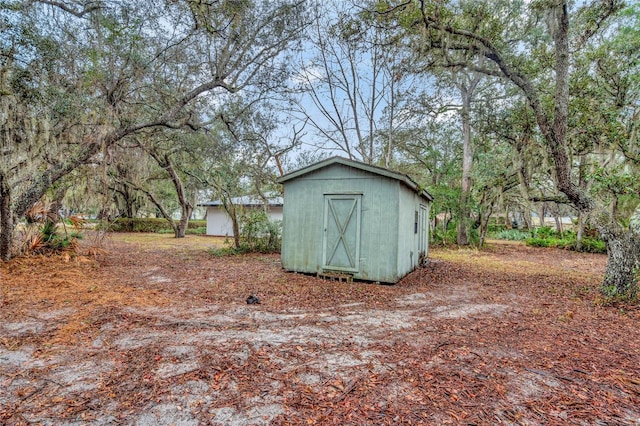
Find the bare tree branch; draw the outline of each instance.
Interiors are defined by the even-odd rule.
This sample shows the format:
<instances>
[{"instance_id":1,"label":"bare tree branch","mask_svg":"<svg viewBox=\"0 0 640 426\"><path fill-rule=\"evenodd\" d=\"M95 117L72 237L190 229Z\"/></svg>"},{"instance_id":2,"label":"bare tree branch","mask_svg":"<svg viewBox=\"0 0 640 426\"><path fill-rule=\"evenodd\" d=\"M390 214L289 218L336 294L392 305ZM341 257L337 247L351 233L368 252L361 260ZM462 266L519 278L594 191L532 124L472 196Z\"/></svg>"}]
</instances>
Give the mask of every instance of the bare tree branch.
<instances>
[{"instance_id":1,"label":"bare tree branch","mask_svg":"<svg viewBox=\"0 0 640 426\"><path fill-rule=\"evenodd\" d=\"M78 18L83 18L84 16L102 8L101 4L98 2L91 2L85 7L81 10L78 10L60 1L50 0L36 0L36 2L56 7Z\"/></svg>"}]
</instances>

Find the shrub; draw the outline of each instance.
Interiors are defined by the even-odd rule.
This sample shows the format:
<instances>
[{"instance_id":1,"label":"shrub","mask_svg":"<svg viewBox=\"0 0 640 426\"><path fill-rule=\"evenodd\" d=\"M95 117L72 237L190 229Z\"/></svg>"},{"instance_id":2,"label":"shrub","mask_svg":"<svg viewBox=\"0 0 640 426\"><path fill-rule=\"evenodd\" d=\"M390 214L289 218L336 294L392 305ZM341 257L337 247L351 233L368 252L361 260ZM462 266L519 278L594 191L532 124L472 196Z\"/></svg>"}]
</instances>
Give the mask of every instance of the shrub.
<instances>
[{"instance_id":1,"label":"shrub","mask_svg":"<svg viewBox=\"0 0 640 426\"><path fill-rule=\"evenodd\" d=\"M119 218L111 222L102 222L100 225L100 229L104 229L113 232L158 232L167 229L172 230L168 220L161 218Z\"/></svg>"},{"instance_id":2,"label":"shrub","mask_svg":"<svg viewBox=\"0 0 640 426\"><path fill-rule=\"evenodd\" d=\"M267 214L262 210L252 210L240 217L240 247L228 247L217 249L211 249L210 254L217 256L224 256L248 253L269 253L280 252L281 246L281 221L271 221Z\"/></svg>"},{"instance_id":3,"label":"shrub","mask_svg":"<svg viewBox=\"0 0 640 426\"><path fill-rule=\"evenodd\" d=\"M509 230L503 230L494 235L494 238L501 240L518 241L527 240L525 239L531 238L531 234L529 231L525 231L514 229Z\"/></svg>"},{"instance_id":4,"label":"shrub","mask_svg":"<svg viewBox=\"0 0 640 426\"><path fill-rule=\"evenodd\" d=\"M18 241L14 248L15 254L20 255L28 253L45 254L66 252L75 253L78 249L78 240L82 239L80 232L85 222L85 220L78 216L71 216L67 218L60 217L54 209L53 205L45 199L38 202L30 209L25 214L26 222L21 229L18 237ZM68 229L68 225L72 227L72 231Z\"/></svg>"},{"instance_id":5,"label":"shrub","mask_svg":"<svg viewBox=\"0 0 640 426\"><path fill-rule=\"evenodd\" d=\"M188 224L188 229L197 229L204 228L206 232L206 229L207 221L205 220L190 220Z\"/></svg>"},{"instance_id":6,"label":"shrub","mask_svg":"<svg viewBox=\"0 0 640 426\"><path fill-rule=\"evenodd\" d=\"M146 232L169 233L173 232L170 224L168 220L163 218L119 218L111 222L103 221L98 224L97 229L102 230L106 230L112 232ZM188 222L188 229L195 229L195 232L186 232L188 233L206 233L206 220L193 220ZM204 232L199 229L204 228Z\"/></svg>"},{"instance_id":7,"label":"shrub","mask_svg":"<svg viewBox=\"0 0 640 426\"><path fill-rule=\"evenodd\" d=\"M205 235L206 233L206 226L197 227L193 227L193 229L190 225L186 231L186 234L199 235Z\"/></svg>"},{"instance_id":8,"label":"shrub","mask_svg":"<svg viewBox=\"0 0 640 426\"><path fill-rule=\"evenodd\" d=\"M449 226L449 228L445 230L442 229L442 227L436 227L432 229L431 237L433 245L452 245L456 243L457 235L457 228Z\"/></svg>"},{"instance_id":9,"label":"shrub","mask_svg":"<svg viewBox=\"0 0 640 426\"><path fill-rule=\"evenodd\" d=\"M607 250L605 242L600 239L594 238L583 238L582 242L581 251L584 252L593 253L606 254Z\"/></svg>"},{"instance_id":10,"label":"shrub","mask_svg":"<svg viewBox=\"0 0 640 426\"><path fill-rule=\"evenodd\" d=\"M188 226L188 227L185 233L187 234L194 235L202 235L206 234L206 227L194 227ZM162 234L172 234L174 233L173 229L169 228L167 229L162 229L158 231L157 232L157 233Z\"/></svg>"},{"instance_id":11,"label":"shrub","mask_svg":"<svg viewBox=\"0 0 640 426\"><path fill-rule=\"evenodd\" d=\"M444 230L440 227L431 228L431 242L435 245L455 245L457 242L457 222L452 221L448 223L448 228ZM469 243L476 246L479 242L479 232L477 228L471 227L468 232Z\"/></svg>"},{"instance_id":12,"label":"shrub","mask_svg":"<svg viewBox=\"0 0 640 426\"><path fill-rule=\"evenodd\" d=\"M210 254L216 257L223 257L227 256L243 254L248 253L248 250L242 247L237 248L232 246L231 247L215 248L211 248L209 251Z\"/></svg>"},{"instance_id":13,"label":"shrub","mask_svg":"<svg viewBox=\"0 0 640 426\"><path fill-rule=\"evenodd\" d=\"M43 242L43 247L45 250L57 252L68 250L75 251L77 248L77 240L82 239L82 235L78 232L64 233L64 235L58 232L56 223L52 222L46 222L40 230Z\"/></svg>"},{"instance_id":14,"label":"shrub","mask_svg":"<svg viewBox=\"0 0 640 426\"><path fill-rule=\"evenodd\" d=\"M551 238L545 238L535 237L533 238L529 238L525 240L526 245L536 247L556 247L557 241L559 240Z\"/></svg>"},{"instance_id":15,"label":"shrub","mask_svg":"<svg viewBox=\"0 0 640 426\"><path fill-rule=\"evenodd\" d=\"M281 248L281 233L282 226L280 221L271 221L265 211L260 209L248 211L240 219L241 234L240 232L241 245L246 246L248 252L253 252L268 253L279 252Z\"/></svg>"},{"instance_id":16,"label":"shrub","mask_svg":"<svg viewBox=\"0 0 640 426\"><path fill-rule=\"evenodd\" d=\"M498 233L507 230L507 227L503 224L489 224L487 227L487 231L491 233Z\"/></svg>"},{"instance_id":17,"label":"shrub","mask_svg":"<svg viewBox=\"0 0 640 426\"><path fill-rule=\"evenodd\" d=\"M556 238L552 237L546 238L530 238L525 240L525 243L530 246L539 247L549 247L565 249L577 251L577 241L574 235L567 238ZM603 240L592 238L583 238L582 245L579 251L584 252L606 254L606 246Z\"/></svg>"},{"instance_id":18,"label":"shrub","mask_svg":"<svg viewBox=\"0 0 640 426\"><path fill-rule=\"evenodd\" d=\"M550 227L545 226L534 229L533 233L533 237L536 239L544 239L549 238L555 235L556 235L556 231L555 231Z\"/></svg>"}]
</instances>

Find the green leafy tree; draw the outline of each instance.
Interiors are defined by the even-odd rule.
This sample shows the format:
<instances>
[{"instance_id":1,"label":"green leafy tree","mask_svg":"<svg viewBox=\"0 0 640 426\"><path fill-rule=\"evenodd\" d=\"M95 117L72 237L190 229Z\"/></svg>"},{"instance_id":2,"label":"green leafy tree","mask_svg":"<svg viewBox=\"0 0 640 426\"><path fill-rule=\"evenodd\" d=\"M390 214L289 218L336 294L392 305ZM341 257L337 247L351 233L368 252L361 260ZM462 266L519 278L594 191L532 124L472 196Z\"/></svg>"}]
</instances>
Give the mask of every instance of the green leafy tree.
<instances>
[{"instance_id":1,"label":"green leafy tree","mask_svg":"<svg viewBox=\"0 0 640 426\"><path fill-rule=\"evenodd\" d=\"M2 110L17 112L2 127L12 131L3 132L0 177L0 257L5 260L10 257L15 224L36 201L55 183L108 150L117 143L152 128L188 128L197 113L192 107L198 99L225 99L224 94L233 94L243 90L266 91L270 88L257 82L272 81L261 77L283 78L286 68L285 50L297 40L306 23L302 4L285 0L274 2L245 2L225 1L206 3L193 1L160 3L151 1L82 3L67 1L42 1L24 2L15 0L0 3L0 14L3 36L0 40L0 72L2 83Z\"/></svg>"},{"instance_id":2,"label":"green leafy tree","mask_svg":"<svg viewBox=\"0 0 640 426\"><path fill-rule=\"evenodd\" d=\"M633 212L626 228L607 212L601 198L585 189L574 179L569 121L571 108L570 80L577 64L574 59L583 47L616 37L621 33L620 28L609 26L614 22L626 27L630 21L638 28L635 18L626 17L627 23L619 21L624 4L620 1L602 2L588 2L572 9L566 1L521 3L503 2L490 3L464 2L453 4L417 1L408 2L393 10L407 29L420 30L416 49L431 48L447 52L464 50L486 59L483 65L468 61L452 64L502 79L518 88L527 101L552 163L552 177L556 187L578 211L589 215L607 244L609 258L602 291L611 296L635 297L637 290L637 272L640 262L640 208ZM464 15L472 11L475 17L474 26ZM607 122L617 121L614 117ZM615 75L621 75L611 68ZM465 4L473 6L466 9Z\"/></svg>"}]
</instances>

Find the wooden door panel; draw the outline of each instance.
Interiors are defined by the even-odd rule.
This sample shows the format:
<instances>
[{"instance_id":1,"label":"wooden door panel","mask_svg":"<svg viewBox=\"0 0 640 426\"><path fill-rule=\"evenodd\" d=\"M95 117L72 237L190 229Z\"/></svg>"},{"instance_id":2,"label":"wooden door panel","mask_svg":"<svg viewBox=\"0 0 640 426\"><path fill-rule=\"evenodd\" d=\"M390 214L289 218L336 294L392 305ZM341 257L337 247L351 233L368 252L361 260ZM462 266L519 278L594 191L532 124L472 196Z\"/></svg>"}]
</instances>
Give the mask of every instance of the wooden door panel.
<instances>
[{"instance_id":1,"label":"wooden door panel","mask_svg":"<svg viewBox=\"0 0 640 426\"><path fill-rule=\"evenodd\" d=\"M326 195L325 200L324 223L323 254L323 269L353 272L359 271L360 241L361 197L357 195Z\"/></svg>"}]
</instances>

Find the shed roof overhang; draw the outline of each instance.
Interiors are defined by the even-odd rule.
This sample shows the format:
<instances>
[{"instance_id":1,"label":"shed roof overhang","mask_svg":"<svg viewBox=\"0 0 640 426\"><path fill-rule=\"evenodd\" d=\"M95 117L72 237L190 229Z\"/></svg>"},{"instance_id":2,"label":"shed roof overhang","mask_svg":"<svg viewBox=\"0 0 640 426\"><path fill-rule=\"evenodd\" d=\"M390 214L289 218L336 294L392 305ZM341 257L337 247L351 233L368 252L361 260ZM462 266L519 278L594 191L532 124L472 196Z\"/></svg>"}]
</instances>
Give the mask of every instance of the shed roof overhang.
<instances>
[{"instance_id":1,"label":"shed roof overhang","mask_svg":"<svg viewBox=\"0 0 640 426\"><path fill-rule=\"evenodd\" d=\"M286 182L297 178L312 172L329 166L335 164L340 164L348 167L352 167L360 170L397 180L429 201L433 201L433 196L423 189L412 179L408 175L390 170L380 167L371 165L361 162L344 158L339 156L335 156L319 162L318 162L294 171L286 174L278 178L277 182L282 184Z\"/></svg>"}]
</instances>

